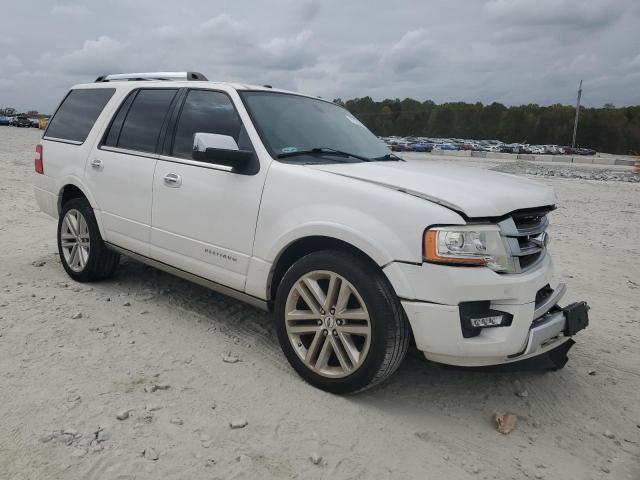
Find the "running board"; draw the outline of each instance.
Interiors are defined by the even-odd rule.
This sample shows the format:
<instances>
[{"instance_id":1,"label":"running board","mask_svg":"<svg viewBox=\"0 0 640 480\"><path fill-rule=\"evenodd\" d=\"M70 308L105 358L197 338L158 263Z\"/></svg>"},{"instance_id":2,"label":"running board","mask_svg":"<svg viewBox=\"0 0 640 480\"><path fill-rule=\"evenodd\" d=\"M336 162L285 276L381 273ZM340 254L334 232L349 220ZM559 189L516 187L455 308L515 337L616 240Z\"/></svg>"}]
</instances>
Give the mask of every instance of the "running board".
<instances>
[{"instance_id":1,"label":"running board","mask_svg":"<svg viewBox=\"0 0 640 480\"><path fill-rule=\"evenodd\" d=\"M249 304L264 311L269 311L269 306L267 301L255 297L196 275L136 253L105 241L106 246L110 249L123 255L145 264L176 276L209 289Z\"/></svg>"}]
</instances>

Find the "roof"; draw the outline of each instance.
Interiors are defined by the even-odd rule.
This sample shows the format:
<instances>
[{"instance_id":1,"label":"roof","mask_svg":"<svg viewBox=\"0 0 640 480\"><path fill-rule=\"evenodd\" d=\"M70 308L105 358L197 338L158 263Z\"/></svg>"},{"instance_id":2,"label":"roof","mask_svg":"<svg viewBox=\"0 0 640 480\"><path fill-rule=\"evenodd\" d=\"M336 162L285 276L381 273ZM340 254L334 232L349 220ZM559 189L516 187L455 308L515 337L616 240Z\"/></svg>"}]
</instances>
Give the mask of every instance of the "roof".
<instances>
[{"instance_id":1,"label":"roof","mask_svg":"<svg viewBox=\"0 0 640 480\"><path fill-rule=\"evenodd\" d=\"M331 102L331 101L320 97L298 92L276 88L270 86L231 82L214 81L160 80L135 80L129 81L94 82L74 85L71 89L113 88L126 88L128 91L137 88L153 86L184 88L204 87L213 89L217 88L228 89L233 89L239 91L260 91L280 93L296 95Z\"/></svg>"}]
</instances>

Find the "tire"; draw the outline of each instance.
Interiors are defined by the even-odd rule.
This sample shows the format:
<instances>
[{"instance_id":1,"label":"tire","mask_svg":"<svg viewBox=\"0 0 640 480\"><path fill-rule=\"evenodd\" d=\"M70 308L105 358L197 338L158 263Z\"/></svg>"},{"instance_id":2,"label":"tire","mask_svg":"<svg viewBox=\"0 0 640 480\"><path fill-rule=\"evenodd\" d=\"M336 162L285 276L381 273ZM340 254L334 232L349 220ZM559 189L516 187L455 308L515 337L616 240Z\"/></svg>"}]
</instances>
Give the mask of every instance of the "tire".
<instances>
[{"instance_id":1,"label":"tire","mask_svg":"<svg viewBox=\"0 0 640 480\"><path fill-rule=\"evenodd\" d=\"M57 233L58 251L63 266L69 276L79 282L86 282L102 280L107 278L113 274L118 265L120 258L118 253L108 250L100 234L93 210L86 198L73 198L64 204L59 219ZM74 251L73 244L77 245Z\"/></svg>"},{"instance_id":2,"label":"tire","mask_svg":"<svg viewBox=\"0 0 640 480\"><path fill-rule=\"evenodd\" d=\"M335 250L326 250L309 254L293 264L285 274L277 290L274 309L277 334L282 349L290 364L302 378L315 387L335 394L348 394L368 389L382 382L395 372L404 358L410 342L410 328L404 311L391 286L378 267L351 253Z\"/></svg>"}]
</instances>

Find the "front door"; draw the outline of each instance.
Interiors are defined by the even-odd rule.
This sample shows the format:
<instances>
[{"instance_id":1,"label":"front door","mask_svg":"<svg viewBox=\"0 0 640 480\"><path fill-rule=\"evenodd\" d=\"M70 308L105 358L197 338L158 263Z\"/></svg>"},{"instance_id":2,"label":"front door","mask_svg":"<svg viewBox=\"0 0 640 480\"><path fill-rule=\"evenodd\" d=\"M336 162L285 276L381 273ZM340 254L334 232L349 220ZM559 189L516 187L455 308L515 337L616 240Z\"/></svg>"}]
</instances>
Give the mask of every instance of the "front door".
<instances>
[{"instance_id":1,"label":"front door","mask_svg":"<svg viewBox=\"0 0 640 480\"><path fill-rule=\"evenodd\" d=\"M176 120L173 140L164 155L159 157L153 181L153 195L151 241L151 256L155 259L240 291L244 290L249 259L251 255L260 200L266 172L258 168L251 174L233 173L229 167L193 160L193 135L198 132L228 135L234 138L240 149L254 150L231 99L227 93L219 91L192 89L185 94L179 116Z\"/></svg>"}]
</instances>

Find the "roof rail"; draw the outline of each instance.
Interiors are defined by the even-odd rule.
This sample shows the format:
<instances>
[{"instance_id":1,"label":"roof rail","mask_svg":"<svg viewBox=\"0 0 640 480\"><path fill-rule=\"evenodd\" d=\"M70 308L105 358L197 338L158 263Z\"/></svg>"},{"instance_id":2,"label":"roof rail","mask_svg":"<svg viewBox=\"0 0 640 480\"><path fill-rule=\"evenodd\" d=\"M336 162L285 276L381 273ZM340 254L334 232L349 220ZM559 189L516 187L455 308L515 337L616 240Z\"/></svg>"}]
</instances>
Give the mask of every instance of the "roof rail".
<instances>
[{"instance_id":1,"label":"roof rail","mask_svg":"<svg viewBox=\"0 0 640 480\"><path fill-rule=\"evenodd\" d=\"M207 78L203 74L196 72L148 72L144 73L136 73L114 74L99 76L95 81L96 83L100 82L121 81L133 81L156 80L178 80L201 81L207 81Z\"/></svg>"}]
</instances>

